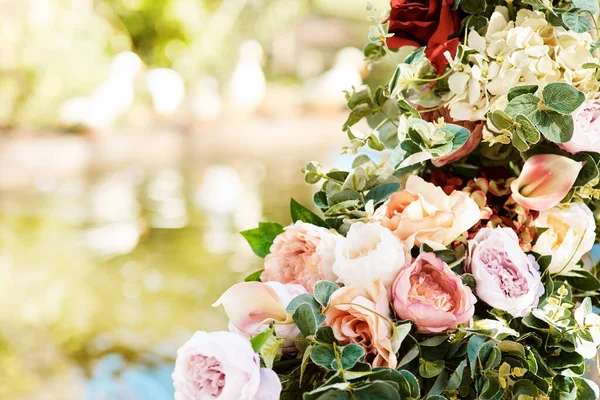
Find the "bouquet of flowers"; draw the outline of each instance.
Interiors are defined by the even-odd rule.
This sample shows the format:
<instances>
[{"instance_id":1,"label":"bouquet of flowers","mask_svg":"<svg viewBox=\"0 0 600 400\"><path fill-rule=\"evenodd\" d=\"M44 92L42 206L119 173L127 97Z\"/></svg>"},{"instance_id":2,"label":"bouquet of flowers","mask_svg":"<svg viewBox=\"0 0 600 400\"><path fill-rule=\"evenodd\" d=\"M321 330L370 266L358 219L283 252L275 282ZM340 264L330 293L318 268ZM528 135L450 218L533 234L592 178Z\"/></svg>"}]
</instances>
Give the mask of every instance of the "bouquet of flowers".
<instances>
[{"instance_id":1,"label":"bouquet of flowers","mask_svg":"<svg viewBox=\"0 0 600 400\"><path fill-rule=\"evenodd\" d=\"M230 332L198 332L179 351L173 376L177 399L371 399L594 400L600 392L589 376L600 345L600 316L593 310L600 305L600 276L589 253L597 239L594 211L600 198L600 64L596 22L598 0L391 0L391 11L383 17L370 7L371 29L364 56L372 62L393 60L395 71L387 84L374 90L364 86L347 93L349 116L343 127L350 140L344 153L358 154L363 146L382 153L380 157L357 154L349 171L327 169L312 161L303 170L307 184L321 184L314 196L315 212L291 199L291 226L269 222L242 233L258 257L264 257L264 268L227 290L214 305L223 307L230 321Z\"/></svg>"}]
</instances>

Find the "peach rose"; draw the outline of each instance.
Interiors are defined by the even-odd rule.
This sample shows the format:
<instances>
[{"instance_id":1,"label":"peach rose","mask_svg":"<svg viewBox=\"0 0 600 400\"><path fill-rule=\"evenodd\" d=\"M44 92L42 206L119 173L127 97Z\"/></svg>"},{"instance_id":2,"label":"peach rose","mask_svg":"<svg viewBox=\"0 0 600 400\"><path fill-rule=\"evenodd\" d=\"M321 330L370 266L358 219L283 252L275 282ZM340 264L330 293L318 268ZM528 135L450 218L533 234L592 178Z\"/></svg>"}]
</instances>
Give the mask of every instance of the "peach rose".
<instances>
[{"instance_id":1,"label":"peach rose","mask_svg":"<svg viewBox=\"0 0 600 400\"><path fill-rule=\"evenodd\" d=\"M296 223L285 228L284 232L276 237L271 248L271 253L265 257L264 270L261 276L262 282L273 281L303 285L308 292L312 293L314 284L321 280L335 281L336 278L332 271L332 266L334 259L334 250L338 236L329 230L303 222L297 221Z\"/></svg>"},{"instance_id":2,"label":"peach rose","mask_svg":"<svg viewBox=\"0 0 600 400\"><path fill-rule=\"evenodd\" d=\"M414 175L410 175L407 181L405 189L396 193L381 207L376 211L376 219L379 219L381 224L391 230L410 247L428 242L437 243L447 246L459 236L479 222L480 216L479 206L467 194L460 191L453 191L450 195L446 195L442 189Z\"/></svg>"},{"instance_id":3,"label":"peach rose","mask_svg":"<svg viewBox=\"0 0 600 400\"><path fill-rule=\"evenodd\" d=\"M474 313L474 305L477 301L470 288L462 283L461 278L450 269L448 265L431 253L421 253L417 259L411 265L400 272L392 288L393 306L399 318L413 321L421 333L440 333L454 330L460 325L470 321Z\"/></svg>"},{"instance_id":4,"label":"peach rose","mask_svg":"<svg viewBox=\"0 0 600 400\"><path fill-rule=\"evenodd\" d=\"M349 286L341 288L332 294L326 315L325 324L331 327L337 340L344 345L354 343L364 348L366 355L365 360L374 367L383 367L395 368L397 364L397 358L392 346L392 327L390 323L391 316L387 291L380 280L361 287Z\"/></svg>"}]
</instances>

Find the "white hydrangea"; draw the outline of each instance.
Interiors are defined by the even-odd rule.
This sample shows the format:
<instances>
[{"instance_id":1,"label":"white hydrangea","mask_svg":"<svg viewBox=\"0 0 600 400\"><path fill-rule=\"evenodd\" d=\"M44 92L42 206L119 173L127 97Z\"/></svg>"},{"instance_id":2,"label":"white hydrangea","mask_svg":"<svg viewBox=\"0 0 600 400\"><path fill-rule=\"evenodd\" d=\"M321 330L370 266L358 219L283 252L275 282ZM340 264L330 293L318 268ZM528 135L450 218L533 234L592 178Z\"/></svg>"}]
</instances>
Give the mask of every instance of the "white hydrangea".
<instances>
[{"instance_id":1,"label":"white hydrangea","mask_svg":"<svg viewBox=\"0 0 600 400\"><path fill-rule=\"evenodd\" d=\"M510 88L524 84L535 84L542 88L549 83L563 81L571 84L584 92L597 91L597 83L593 76L594 70L581 68L584 63L599 61L588 50L594 38L588 33L577 33L553 26L547 21L542 13L524 9L518 11L515 22L509 19L507 7L497 7L490 19L486 33L482 36L474 30L468 34L466 48L476 51L468 57L468 64L458 66L449 78L450 99L448 103L451 117L456 120L484 120L487 112L505 108L507 101L507 94Z\"/></svg>"}]
</instances>

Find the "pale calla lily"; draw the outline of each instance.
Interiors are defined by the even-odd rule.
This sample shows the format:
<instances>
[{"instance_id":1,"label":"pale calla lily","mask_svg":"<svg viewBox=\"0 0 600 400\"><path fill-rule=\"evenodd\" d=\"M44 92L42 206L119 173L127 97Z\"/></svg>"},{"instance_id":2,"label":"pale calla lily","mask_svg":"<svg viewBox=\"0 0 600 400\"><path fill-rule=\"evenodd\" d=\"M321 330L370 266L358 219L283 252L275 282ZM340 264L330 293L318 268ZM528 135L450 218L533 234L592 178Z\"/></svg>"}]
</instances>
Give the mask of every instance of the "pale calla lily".
<instances>
[{"instance_id":1,"label":"pale calla lily","mask_svg":"<svg viewBox=\"0 0 600 400\"><path fill-rule=\"evenodd\" d=\"M582 167L581 163L560 155L548 154L542 154L533 156L526 161L518 178L512 182L511 187L513 199L519 204L524 207L533 210L542 211L550 209L559 203L567 194L573 185Z\"/></svg>"},{"instance_id":2,"label":"pale calla lily","mask_svg":"<svg viewBox=\"0 0 600 400\"><path fill-rule=\"evenodd\" d=\"M245 282L234 285L225 292L213 305L215 307L222 305L231 323L240 331L249 335L255 334L260 327L273 321L280 323L286 323L290 322L290 317L286 310L286 301L280 297L276 290L270 285L266 283L256 282Z\"/></svg>"}]
</instances>

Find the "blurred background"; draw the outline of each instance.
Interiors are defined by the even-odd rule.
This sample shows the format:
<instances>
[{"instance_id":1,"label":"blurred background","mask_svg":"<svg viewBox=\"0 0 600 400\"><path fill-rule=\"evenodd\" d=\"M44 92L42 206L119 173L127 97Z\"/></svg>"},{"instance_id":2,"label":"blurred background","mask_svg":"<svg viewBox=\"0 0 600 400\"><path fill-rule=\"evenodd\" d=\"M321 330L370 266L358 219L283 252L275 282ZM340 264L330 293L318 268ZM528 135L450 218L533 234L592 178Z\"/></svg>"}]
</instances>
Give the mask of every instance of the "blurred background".
<instances>
[{"instance_id":1,"label":"blurred background","mask_svg":"<svg viewBox=\"0 0 600 400\"><path fill-rule=\"evenodd\" d=\"M261 266L237 231L255 227L259 221L289 222L289 197L310 205L314 189L304 183L300 169L313 158L330 167L349 163L339 153L347 139L340 129L345 118L343 89L387 79L392 67L384 63L369 71L360 50L367 40L366 0L0 0L0 399L172 399L171 372L176 349L196 330L226 328L223 311L209 307L227 287ZM387 0L372 1L382 12L388 7Z\"/></svg>"}]
</instances>

